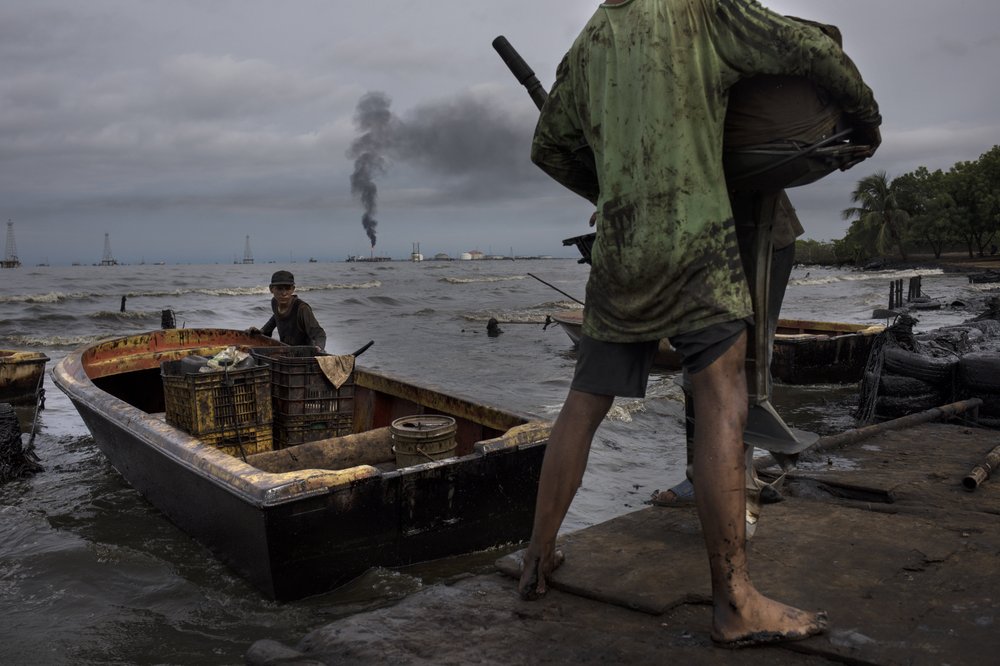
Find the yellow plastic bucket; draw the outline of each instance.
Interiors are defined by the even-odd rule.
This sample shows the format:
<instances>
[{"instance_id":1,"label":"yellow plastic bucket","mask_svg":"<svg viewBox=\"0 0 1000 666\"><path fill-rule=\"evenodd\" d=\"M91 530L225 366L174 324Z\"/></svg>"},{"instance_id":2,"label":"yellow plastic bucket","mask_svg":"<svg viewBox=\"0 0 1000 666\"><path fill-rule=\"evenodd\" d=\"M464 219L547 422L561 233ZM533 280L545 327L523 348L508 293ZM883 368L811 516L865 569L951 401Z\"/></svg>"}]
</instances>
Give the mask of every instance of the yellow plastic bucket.
<instances>
[{"instance_id":1,"label":"yellow plastic bucket","mask_svg":"<svg viewBox=\"0 0 1000 666\"><path fill-rule=\"evenodd\" d=\"M390 430L397 467L405 467L442 459L454 456L457 445L455 439L457 425L454 418L442 415L416 415L393 420Z\"/></svg>"}]
</instances>

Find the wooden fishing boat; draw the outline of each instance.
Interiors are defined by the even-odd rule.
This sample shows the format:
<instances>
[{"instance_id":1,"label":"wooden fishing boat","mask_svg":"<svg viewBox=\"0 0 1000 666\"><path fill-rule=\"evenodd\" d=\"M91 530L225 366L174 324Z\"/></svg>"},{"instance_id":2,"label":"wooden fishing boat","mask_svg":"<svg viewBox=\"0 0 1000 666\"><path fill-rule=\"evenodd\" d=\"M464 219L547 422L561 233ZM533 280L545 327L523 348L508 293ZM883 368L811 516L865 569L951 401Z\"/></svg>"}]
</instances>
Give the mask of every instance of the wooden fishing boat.
<instances>
[{"instance_id":1,"label":"wooden fishing boat","mask_svg":"<svg viewBox=\"0 0 1000 666\"><path fill-rule=\"evenodd\" d=\"M772 355L771 369L774 380L789 384L850 383L860 381L875 337L884 330L884 326L786 319L779 319ZM567 334L575 346L578 342L582 332L582 311L568 311L549 315ZM680 370L680 357L667 340L661 340L654 363L662 369Z\"/></svg>"},{"instance_id":2,"label":"wooden fishing boat","mask_svg":"<svg viewBox=\"0 0 1000 666\"><path fill-rule=\"evenodd\" d=\"M1000 282L1000 271L989 269L984 272L978 273L972 273L968 274L968 279L969 283L977 284L992 283Z\"/></svg>"},{"instance_id":3,"label":"wooden fishing boat","mask_svg":"<svg viewBox=\"0 0 1000 666\"><path fill-rule=\"evenodd\" d=\"M45 365L50 359L45 354L38 352L10 350L0 350L0 403L9 403L13 405L32 405L36 404L43 385Z\"/></svg>"},{"instance_id":4,"label":"wooden fishing boat","mask_svg":"<svg viewBox=\"0 0 1000 666\"><path fill-rule=\"evenodd\" d=\"M82 348L62 359L53 370L54 381L74 404L101 449L121 475L176 524L203 543L268 596L285 601L330 590L374 566L394 567L521 541L529 536L541 463L548 436L548 424L409 381L356 366L351 374L349 394L340 393L337 434L273 450L271 437L253 437L272 423L248 423L238 448L228 441L193 435L169 423L161 364L180 361L193 355L210 356L231 346L241 349L265 347L265 356L279 357L278 343L268 338L225 329L170 329L106 340ZM396 421L416 415L443 415L455 419L453 457L398 466Z\"/></svg>"},{"instance_id":5,"label":"wooden fishing boat","mask_svg":"<svg viewBox=\"0 0 1000 666\"><path fill-rule=\"evenodd\" d=\"M876 339L885 329L884 324L873 325L786 319L779 319L777 332L774 341L771 366L772 377L786 384L844 384L858 382L862 379L871 349Z\"/></svg>"}]
</instances>

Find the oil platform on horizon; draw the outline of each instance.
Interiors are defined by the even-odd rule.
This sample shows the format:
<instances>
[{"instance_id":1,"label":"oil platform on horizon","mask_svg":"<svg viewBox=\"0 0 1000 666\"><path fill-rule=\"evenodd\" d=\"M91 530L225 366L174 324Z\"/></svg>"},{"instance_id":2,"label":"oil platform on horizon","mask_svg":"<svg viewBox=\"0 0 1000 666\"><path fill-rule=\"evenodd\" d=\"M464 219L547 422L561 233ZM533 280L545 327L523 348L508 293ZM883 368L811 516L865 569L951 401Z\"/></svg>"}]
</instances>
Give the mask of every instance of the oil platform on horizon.
<instances>
[{"instance_id":1,"label":"oil platform on horizon","mask_svg":"<svg viewBox=\"0 0 1000 666\"><path fill-rule=\"evenodd\" d=\"M16 245L14 237L13 224L10 220L7 225L7 230L5 254L3 259L0 263L0 267L5 268L17 268L22 265L17 255Z\"/></svg>"}]
</instances>

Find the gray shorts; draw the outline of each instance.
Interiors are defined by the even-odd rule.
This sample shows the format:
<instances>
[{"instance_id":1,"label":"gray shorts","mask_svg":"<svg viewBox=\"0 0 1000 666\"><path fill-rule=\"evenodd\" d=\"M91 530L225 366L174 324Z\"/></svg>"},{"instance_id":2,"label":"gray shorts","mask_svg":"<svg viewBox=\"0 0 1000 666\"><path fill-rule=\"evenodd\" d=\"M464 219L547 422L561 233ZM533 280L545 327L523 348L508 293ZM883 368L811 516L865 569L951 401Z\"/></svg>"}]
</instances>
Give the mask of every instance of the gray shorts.
<instances>
[{"instance_id":1,"label":"gray shorts","mask_svg":"<svg viewBox=\"0 0 1000 666\"><path fill-rule=\"evenodd\" d=\"M608 395L626 397L645 397L646 387L659 342L654 340L630 343L620 343L600 341L584 335L579 342L575 372L571 389L597 395ZM681 356L683 367L690 373L696 373L706 368L730 348L747 328L746 320L738 319L670 337L671 344Z\"/></svg>"}]
</instances>

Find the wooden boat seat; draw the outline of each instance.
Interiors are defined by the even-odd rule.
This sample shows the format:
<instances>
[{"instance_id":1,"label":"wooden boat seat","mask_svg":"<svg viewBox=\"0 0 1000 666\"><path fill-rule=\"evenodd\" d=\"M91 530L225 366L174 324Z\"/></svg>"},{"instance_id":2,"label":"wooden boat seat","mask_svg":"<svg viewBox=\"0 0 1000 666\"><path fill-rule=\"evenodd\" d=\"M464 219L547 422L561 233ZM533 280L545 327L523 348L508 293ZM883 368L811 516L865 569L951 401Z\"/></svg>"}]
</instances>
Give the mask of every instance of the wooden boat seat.
<instances>
[{"instance_id":1,"label":"wooden boat seat","mask_svg":"<svg viewBox=\"0 0 1000 666\"><path fill-rule=\"evenodd\" d=\"M377 466L383 463L395 462L392 446L391 428L387 426L364 432L313 441L277 450L258 453L247 457L247 463L265 472L280 473L311 469L341 470L361 465Z\"/></svg>"}]
</instances>

